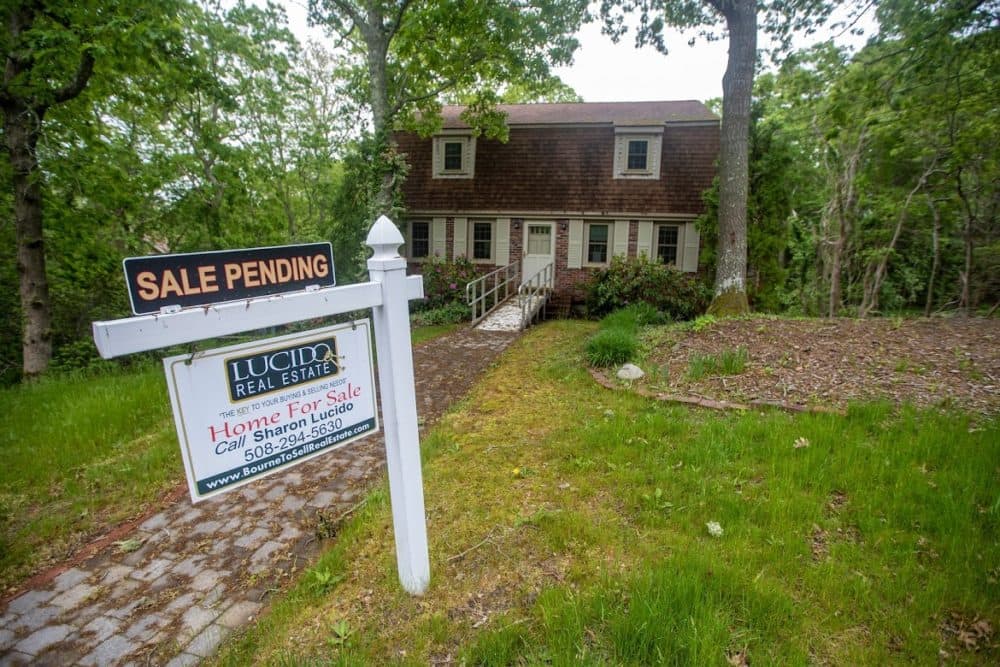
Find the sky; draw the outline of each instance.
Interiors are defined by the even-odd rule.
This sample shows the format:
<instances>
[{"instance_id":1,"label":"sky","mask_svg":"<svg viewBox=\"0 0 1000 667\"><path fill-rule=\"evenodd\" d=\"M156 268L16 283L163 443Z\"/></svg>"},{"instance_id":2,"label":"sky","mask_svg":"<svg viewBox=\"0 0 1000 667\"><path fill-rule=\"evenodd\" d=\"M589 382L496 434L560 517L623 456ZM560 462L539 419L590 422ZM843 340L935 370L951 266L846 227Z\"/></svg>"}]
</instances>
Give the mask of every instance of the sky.
<instances>
[{"instance_id":1,"label":"sky","mask_svg":"<svg viewBox=\"0 0 1000 667\"><path fill-rule=\"evenodd\" d=\"M722 97L722 78L725 71L728 49L726 39L709 43L699 38L693 47L688 45L688 36L675 30L668 32L666 42L670 51L666 57L650 47L635 49L633 33L627 34L617 45L600 33L600 23L592 23L584 26L576 35L581 44L571 66L557 68L554 72L588 102L608 101L705 100ZM306 0L277 0L286 7L291 29L302 42L309 38L324 40L323 31L307 26ZM795 47L802 47L830 36L828 32L820 32L815 38L796 40ZM843 36L838 41L860 48L866 39ZM872 21L864 21L869 31L874 27ZM762 35L757 41L760 46L767 45Z\"/></svg>"}]
</instances>

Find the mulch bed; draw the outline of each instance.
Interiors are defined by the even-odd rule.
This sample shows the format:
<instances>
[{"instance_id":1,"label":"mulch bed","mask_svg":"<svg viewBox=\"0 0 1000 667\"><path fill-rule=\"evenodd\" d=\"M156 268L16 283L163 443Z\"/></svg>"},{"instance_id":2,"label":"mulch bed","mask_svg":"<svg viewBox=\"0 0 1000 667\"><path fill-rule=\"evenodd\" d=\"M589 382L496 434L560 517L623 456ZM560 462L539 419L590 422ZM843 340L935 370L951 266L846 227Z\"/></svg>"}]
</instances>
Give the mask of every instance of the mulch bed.
<instances>
[{"instance_id":1,"label":"mulch bed","mask_svg":"<svg viewBox=\"0 0 1000 667\"><path fill-rule=\"evenodd\" d=\"M791 409L843 410L852 401L887 400L894 403L911 403L921 407L947 407L988 415L1000 414L1000 319L969 318L895 319L775 319L762 317L717 322L698 332L678 330L659 340L646 365L647 376L635 385L645 393L754 406L764 404L781 405ZM743 346L749 355L744 371L737 375L714 375L695 380L689 377L689 362L693 354L714 355Z\"/></svg>"}]
</instances>

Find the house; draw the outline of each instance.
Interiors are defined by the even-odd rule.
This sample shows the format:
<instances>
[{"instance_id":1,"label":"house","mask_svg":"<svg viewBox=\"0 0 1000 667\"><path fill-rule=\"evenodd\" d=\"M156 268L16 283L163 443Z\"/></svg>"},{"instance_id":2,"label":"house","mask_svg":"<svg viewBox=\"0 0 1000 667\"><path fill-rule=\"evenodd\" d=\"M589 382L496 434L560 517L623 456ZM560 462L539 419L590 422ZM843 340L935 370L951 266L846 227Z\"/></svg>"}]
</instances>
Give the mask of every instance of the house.
<instances>
[{"instance_id":1,"label":"house","mask_svg":"<svg viewBox=\"0 0 1000 667\"><path fill-rule=\"evenodd\" d=\"M688 273L698 270L699 236L693 220L704 210L702 193L712 185L719 148L719 118L698 101L661 101L655 102L527 104L500 106L507 116L510 140L503 142L477 137L459 117L463 107L448 106L443 109L443 129L428 139L412 133L397 133L398 150L407 155L411 169L403 189L407 214L404 229L406 255L413 273L420 273L420 262L434 256L451 260L463 255L487 271L520 259L525 280L550 262L554 265L555 294L564 302L582 296L581 285L594 270L606 267L614 255L655 257Z\"/></svg>"}]
</instances>

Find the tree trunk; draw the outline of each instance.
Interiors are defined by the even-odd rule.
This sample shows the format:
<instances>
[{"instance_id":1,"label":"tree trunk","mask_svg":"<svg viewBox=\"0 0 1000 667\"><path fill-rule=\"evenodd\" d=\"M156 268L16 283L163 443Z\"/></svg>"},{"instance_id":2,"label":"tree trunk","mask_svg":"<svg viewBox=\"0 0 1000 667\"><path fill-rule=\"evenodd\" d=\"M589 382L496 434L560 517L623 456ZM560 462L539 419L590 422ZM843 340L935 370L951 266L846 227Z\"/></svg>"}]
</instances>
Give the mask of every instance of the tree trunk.
<instances>
[{"instance_id":1,"label":"tree trunk","mask_svg":"<svg viewBox=\"0 0 1000 667\"><path fill-rule=\"evenodd\" d=\"M389 147L390 140L390 108L386 70L386 62L389 45L389 37L383 29L384 18L373 6L366 18L367 25L361 27L366 46L367 67L369 76L369 90L371 102L376 155L371 156L377 168L378 187L375 198L373 214L377 215L391 215L394 196L394 176L385 159L385 153Z\"/></svg>"},{"instance_id":2,"label":"tree trunk","mask_svg":"<svg viewBox=\"0 0 1000 667\"><path fill-rule=\"evenodd\" d=\"M743 313L749 310L746 290L747 242L748 156L751 100L756 54L757 21L756 3L751 0L733 0L715 3L726 19L729 35L729 49L727 69L723 79L723 107L720 145L718 246L714 296L709 312L722 315Z\"/></svg>"},{"instance_id":3,"label":"tree trunk","mask_svg":"<svg viewBox=\"0 0 1000 667\"><path fill-rule=\"evenodd\" d=\"M843 250L847 242L848 231L848 224L845 216L842 214L838 216L838 235L833 244L832 251L830 274L830 288L827 315L832 318L837 316L841 303L841 282Z\"/></svg>"},{"instance_id":4,"label":"tree trunk","mask_svg":"<svg viewBox=\"0 0 1000 667\"><path fill-rule=\"evenodd\" d=\"M955 181L957 193L962 204L964 221L963 232L964 258L964 265L963 270L959 272L960 280L960 294L958 307L961 313L967 317L970 311L970 289L973 254L973 234L975 215L963 184L964 169L960 165L955 174Z\"/></svg>"},{"instance_id":5,"label":"tree trunk","mask_svg":"<svg viewBox=\"0 0 1000 667\"><path fill-rule=\"evenodd\" d=\"M929 276L924 313L925 317L930 317L933 301L933 297L936 277L940 264L940 232L941 220L939 211L934 202L933 198L928 195L927 200L932 213L933 222L932 233L932 265Z\"/></svg>"},{"instance_id":6,"label":"tree trunk","mask_svg":"<svg viewBox=\"0 0 1000 667\"><path fill-rule=\"evenodd\" d=\"M37 377L47 369L52 354L51 305L46 274L43 228L41 175L36 156L36 148L41 120L31 109L12 105L4 108L4 130L12 171L17 252L17 267L20 284L20 300L22 312L22 335L23 375L29 379Z\"/></svg>"}]
</instances>

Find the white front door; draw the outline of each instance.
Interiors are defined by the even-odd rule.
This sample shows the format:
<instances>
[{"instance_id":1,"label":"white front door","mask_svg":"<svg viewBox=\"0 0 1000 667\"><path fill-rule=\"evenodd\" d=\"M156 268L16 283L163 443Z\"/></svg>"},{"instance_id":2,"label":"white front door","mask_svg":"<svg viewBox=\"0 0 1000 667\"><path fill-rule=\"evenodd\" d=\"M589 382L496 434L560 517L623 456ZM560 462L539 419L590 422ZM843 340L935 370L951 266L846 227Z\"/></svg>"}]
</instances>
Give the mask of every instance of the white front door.
<instances>
[{"instance_id":1,"label":"white front door","mask_svg":"<svg viewBox=\"0 0 1000 667\"><path fill-rule=\"evenodd\" d=\"M554 263L555 249L555 223L551 222L525 221L524 226L524 232L522 278L522 282L529 280L550 263ZM552 278L554 282L554 265Z\"/></svg>"}]
</instances>

